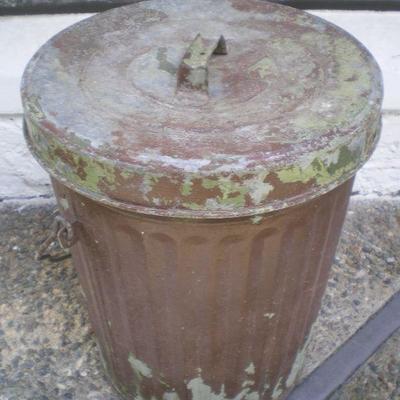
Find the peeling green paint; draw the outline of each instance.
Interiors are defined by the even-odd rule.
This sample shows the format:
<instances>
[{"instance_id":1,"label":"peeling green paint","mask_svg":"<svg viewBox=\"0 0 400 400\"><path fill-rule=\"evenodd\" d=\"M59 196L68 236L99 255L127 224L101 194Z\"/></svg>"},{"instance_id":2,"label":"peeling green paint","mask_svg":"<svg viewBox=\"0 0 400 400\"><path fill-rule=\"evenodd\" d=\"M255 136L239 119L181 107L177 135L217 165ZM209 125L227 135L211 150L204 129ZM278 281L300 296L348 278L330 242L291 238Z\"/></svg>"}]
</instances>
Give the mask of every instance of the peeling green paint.
<instances>
[{"instance_id":1,"label":"peeling green paint","mask_svg":"<svg viewBox=\"0 0 400 400\"><path fill-rule=\"evenodd\" d=\"M361 68L365 61L362 52L354 46L349 46L349 41L344 38L338 37L335 41L335 55L338 60L338 74L341 84L333 94L343 98L349 99L346 112L350 112L354 115L358 113L366 106L368 99L363 93L367 92L371 86L372 77L368 69L364 68Z\"/></svg>"},{"instance_id":2,"label":"peeling green paint","mask_svg":"<svg viewBox=\"0 0 400 400\"><path fill-rule=\"evenodd\" d=\"M246 187L225 177L220 178L215 180L211 179L203 179L202 186L206 189L218 189L222 194L216 197L216 203L219 204L224 205L245 206L245 196L248 191Z\"/></svg>"},{"instance_id":3,"label":"peeling green paint","mask_svg":"<svg viewBox=\"0 0 400 400\"><path fill-rule=\"evenodd\" d=\"M228 398L226 394L224 385L221 385L220 393L215 393L210 386L206 384L200 375L188 382L187 387L192 393L192 400L260 400L260 397L258 391L251 391L250 387L245 387L237 394L233 398Z\"/></svg>"},{"instance_id":4,"label":"peeling green paint","mask_svg":"<svg viewBox=\"0 0 400 400\"><path fill-rule=\"evenodd\" d=\"M146 195L147 194L152 191L153 187L159 180L159 176L149 175L151 174L145 174L143 177L143 183L141 189L142 193Z\"/></svg>"},{"instance_id":5,"label":"peeling green paint","mask_svg":"<svg viewBox=\"0 0 400 400\"><path fill-rule=\"evenodd\" d=\"M170 388L170 386L165 380L165 376L164 378L163 374L160 374L159 381L164 387L169 388Z\"/></svg>"},{"instance_id":6,"label":"peeling green paint","mask_svg":"<svg viewBox=\"0 0 400 400\"><path fill-rule=\"evenodd\" d=\"M242 387L243 388L250 387L254 385L255 383L255 381L253 380L245 380L244 382L243 380Z\"/></svg>"},{"instance_id":7,"label":"peeling green paint","mask_svg":"<svg viewBox=\"0 0 400 400\"><path fill-rule=\"evenodd\" d=\"M97 190L98 186L101 181L106 181L108 186L111 190L115 189L115 171L113 167L109 167L104 165L105 164L100 164L96 162L90 162L84 169L86 175L85 179L85 183L90 190Z\"/></svg>"},{"instance_id":8,"label":"peeling green paint","mask_svg":"<svg viewBox=\"0 0 400 400\"><path fill-rule=\"evenodd\" d=\"M295 359L288 377L284 385L288 388L292 387L296 382L296 380L304 365L306 351L312 337L312 327L311 330L304 344L301 349L300 349L296 355Z\"/></svg>"},{"instance_id":9,"label":"peeling green paint","mask_svg":"<svg viewBox=\"0 0 400 400\"><path fill-rule=\"evenodd\" d=\"M270 388L271 387L269 383L268 373L266 373L265 378L265 385L264 383L263 388L261 393L261 397L262 399Z\"/></svg>"},{"instance_id":10,"label":"peeling green paint","mask_svg":"<svg viewBox=\"0 0 400 400\"><path fill-rule=\"evenodd\" d=\"M269 193L273 190L273 186L269 183L264 181L269 172L263 172L245 180L243 178L236 181L229 176L216 177L215 179L210 179L206 178L202 180L202 186L206 189L216 189L222 194L215 196L215 205L242 207L246 205L246 198L247 196L251 198L254 204L259 204L266 200ZM212 203L208 203L208 207L212 207Z\"/></svg>"},{"instance_id":11,"label":"peeling green paint","mask_svg":"<svg viewBox=\"0 0 400 400\"><path fill-rule=\"evenodd\" d=\"M162 400L179 400L179 397L177 393L175 392L165 392L163 395Z\"/></svg>"},{"instance_id":12,"label":"peeling green paint","mask_svg":"<svg viewBox=\"0 0 400 400\"><path fill-rule=\"evenodd\" d=\"M269 319L272 319L275 315L275 313L265 313L264 316L265 317Z\"/></svg>"},{"instance_id":13,"label":"peeling green paint","mask_svg":"<svg viewBox=\"0 0 400 400\"><path fill-rule=\"evenodd\" d=\"M302 350L297 353L294 363L291 369L291 371L285 383L286 387L289 388L293 386L298 376L298 375L302 368L304 364L305 353L304 348Z\"/></svg>"},{"instance_id":14,"label":"peeling green paint","mask_svg":"<svg viewBox=\"0 0 400 400\"><path fill-rule=\"evenodd\" d=\"M280 377L276 385L273 390L272 394L271 399L274 400L278 399L282 394L283 393L282 382L282 377Z\"/></svg>"},{"instance_id":15,"label":"peeling green paint","mask_svg":"<svg viewBox=\"0 0 400 400\"><path fill-rule=\"evenodd\" d=\"M199 377L193 379L187 384L187 388L191 391L192 395L192 400L222 400L226 399L226 395L224 390L224 386L221 387L221 391L217 394L213 392L212 388L204 383L203 379L199 375Z\"/></svg>"},{"instance_id":16,"label":"peeling green paint","mask_svg":"<svg viewBox=\"0 0 400 400\"><path fill-rule=\"evenodd\" d=\"M192 188L193 184L190 180L186 178L183 184L181 189L181 193L183 196L187 196L191 194L192 192Z\"/></svg>"},{"instance_id":17,"label":"peeling green paint","mask_svg":"<svg viewBox=\"0 0 400 400\"><path fill-rule=\"evenodd\" d=\"M255 373L255 366L253 362L251 362L247 367L245 370L246 373L250 375L256 374Z\"/></svg>"},{"instance_id":18,"label":"peeling green paint","mask_svg":"<svg viewBox=\"0 0 400 400\"><path fill-rule=\"evenodd\" d=\"M152 378L152 372L150 368L142 361L138 359L131 353L129 353L128 360L135 375L141 380L142 377L151 378Z\"/></svg>"},{"instance_id":19,"label":"peeling green paint","mask_svg":"<svg viewBox=\"0 0 400 400\"><path fill-rule=\"evenodd\" d=\"M67 199L62 197L59 200L61 206L64 210L68 210L69 208L69 203Z\"/></svg>"},{"instance_id":20,"label":"peeling green paint","mask_svg":"<svg viewBox=\"0 0 400 400\"><path fill-rule=\"evenodd\" d=\"M187 209L195 211L199 211L203 209L203 206L194 202L183 202L182 205Z\"/></svg>"},{"instance_id":21,"label":"peeling green paint","mask_svg":"<svg viewBox=\"0 0 400 400\"><path fill-rule=\"evenodd\" d=\"M39 102L37 98L35 98L29 97L26 102L27 111L28 111L38 120L44 119L46 117L45 116L39 104Z\"/></svg>"},{"instance_id":22,"label":"peeling green paint","mask_svg":"<svg viewBox=\"0 0 400 400\"><path fill-rule=\"evenodd\" d=\"M54 137L43 136L39 134L38 130L35 126L31 126L33 135L40 135L41 140L36 142L37 146L36 149L41 160L45 162L52 170L59 171L72 183L85 186L89 190L98 192L100 183L105 183L110 190L115 189L116 172L115 167L101 163L85 154L78 154L70 150L57 141Z\"/></svg>"},{"instance_id":23,"label":"peeling green paint","mask_svg":"<svg viewBox=\"0 0 400 400\"><path fill-rule=\"evenodd\" d=\"M264 172L258 175L254 178L246 180L245 183L248 188L248 193L254 204L259 204L265 201L269 194L273 191L274 187L271 183L266 182L267 177L270 172Z\"/></svg>"},{"instance_id":24,"label":"peeling green paint","mask_svg":"<svg viewBox=\"0 0 400 400\"><path fill-rule=\"evenodd\" d=\"M293 166L281 170L277 172L279 179L284 183L292 183L297 182L306 183L314 179L318 185L323 185L334 181L347 172L355 168L357 157L346 147L344 146L339 149L337 162L332 162L328 164L327 162L319 157L315 157L307 166Z\"/></svg>"},{"instance_id":25,"label":"peeling green paint","mask_svg":"<svg viewBox=\"0 0 400 400\"><path fill-rule=\"evenodd\" d=\"M260 400L260 396L258 392L252 391L254 392L252 392L245 394L244 399L247 400Z\"/></svg>"},{"instance_id":26,"label":"peeling green paint","mask_svg":"<svg viewBox=\"0 0 400 400\"><path fill-rule=\"evenodd\" d=\"M259 224L263 219L264 218L260 215L256 215L256 216L251 217L252 224Z\"/></svg>"},{"instance_id":27,"label":"peeling green paint","mask_svg":"<svg viewBox=\"0 0 400 400\"><path fill-rule=\"evenodd\" d=\"M261 79L263 79L267 77L269 73L271 73L273 68L277 68L273 61L270 57L265 57L250 67L249 70L250 72L254 72L253 71L258 73Z\"/></svg>"},{"instance_id":28,"label":"peeling green paint","mask_svg":"<svg viewBox=\"0 0 400 400\"><path fill-rule=\"evenodd\" d=\"M176 214L176 201L180 201L179 206L189 210L202 212L206 209L210 211L217 210L232 210L251 206L264 206L268 201L269 195L274 192L274 187L268 180L270 176L269 172L261 170L255 174L217 175L211 179L196 173L187 174L182 181L168 177L162 173L122 170L115 165L100 162L86 154L80 154L69 150L53 137L41 134L34 124L31 128L31 135L35 143L35 153L45 166L56 173L56 176L63 176L74 188L84 187L88 193L98 193L106 190L110 192L117 189L117 177L119 186L133 179L142 183L134 193L138 196L142 196L148 202L153 202L156 207L171 207ZM331 185L356 170L361 158L366 159L363 155L364 142L357 138L345 146L337 147L336 142L332 140L332 149L316 152L296 164L276 171L276 175L283 184L312 182L314 187L321 188ZM165 179L180 189L176 196L182 196L181 200L162 197L155 188L161 179ZM194 191L194 182L200 182L201 187L205 189L203 196L208 196L205 200L197 200ZM259 213L252 220L253 224L261 221ZM290 204L290 198L281 204L284 208ZM269 208L264 211L270 211L275 208ZM62 159L60 154L67 158ZM153 191L159 196L154 196Z\"/></svg>"},{"instance_id":29,"label":"peeling green paint","mask_svg":"<svg viewBox=\"0 0 400 400\"><path fill-rule=\"evenodd\" d=\"M177 67L167 59L167 49L166 47L162 47L158 49L157 54L157 59L159 63L159 69L160 69L174 76L176 75Z\"/></svg>"}]
</instances>

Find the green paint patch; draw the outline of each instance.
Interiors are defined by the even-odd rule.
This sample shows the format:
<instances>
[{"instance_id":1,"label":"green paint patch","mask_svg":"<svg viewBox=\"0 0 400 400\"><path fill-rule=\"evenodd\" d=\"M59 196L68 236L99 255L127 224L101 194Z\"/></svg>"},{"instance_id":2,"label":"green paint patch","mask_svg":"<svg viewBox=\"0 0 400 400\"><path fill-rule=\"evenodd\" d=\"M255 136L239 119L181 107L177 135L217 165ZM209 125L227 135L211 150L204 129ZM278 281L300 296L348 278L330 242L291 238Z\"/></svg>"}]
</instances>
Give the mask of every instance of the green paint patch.
<instances>
[{"instance_id":1,"label":"green paint patch","mask_svg":"<svg viewBox=\"0 0 400 400\"><path fill-rule=\"evenodd\" d=\"M163 395L162 400L179 400L179 397L177 393L175 392L165 392Z\"/></svg>"},{"instance_id":2,"label":"green paint patch","mask_svg":"<svg viewBox=\"0 0 400 400\"><path fill-rule=\"evenodd\" d=\"M303 346L298 352L295 359L288 377L284 385L288 388L292 387L296 382L296 380L303 367L305 359L305 354L308 346L312 337L313 337L311 333L312 332L310 332Z\"/></svg>"},{"instance_id":3,"label":"green paint patch","mask_svg":"<svg viewBox=\"0 0 400 400\"><path fill-rule=\"evenodd\" d=\"M250 67L249 70L251 72L257 72L261 79L262 79L266 78L269 74L273 72L274 68L276 68L276 66L270 57L265 57Z\"/></svg>"},{"instance_id":4,"label":"green paint patch","mask_svg":"<svg viewBox=\"0 0 400 400\"><path fill-rule=\"evenodd\" d=\"M184 202L182 205L186 208L192 210L201 210L205 207L203 206L193 202Z\"/></svg>"},{"instance_id":5,"label":"green paint patch","mask_svg":"<svg viewBox=\"0 0 400 400\"><path fill-rule=\"evenodd\" d=\"M137 377L141 380L141 377L152 378L152 372L150 368L142 361L138 359L131 353L129 353L128 360L129 364L130 364L133 371Z\"/></svg>"},{"instance_id":6,"label":"green paint patch","mask_svg":"<svg viewBox=\"0 0 400 400\"><path fill-rule=\"evenodd\" d=\"M264 218L260 215L256 215L256 216L251 217L252 224L257 224L261 223L261 222L263 219Z\"/></svg>"},{"instance_id":7,"label":"green paint patch","mask_svg":"<svg viewBox=\"0 0 400 400\"><path fill-rule=\"evenodd\" d=\"M112 190L116 188L115 183L116 175L114 167L104 165L88 158L88 163L84 170L87 176L81 181L85 182L85 186L90 189L94 191L98 191L98 186L101 182L107 184L107 187Z\"/></svg>"},{"instance_id":8,"label":"green paint patch","mask_svg":"<svg viewBox=\"0 0 400 400\"><path fill-rule=\"evenodd\" d=\"M284 183L294 183L296 182L307 183L314 179L318 185L324 185L333 182L339 178L345 173L355 168L357 163L358 158L345 146L342 146L339 151L336 162L331 162L329 163L321 157L314 158L312 162L305 167L298 166L294 166L280 170L277 174L280 180Z\"/></svg>"},{"instance_id":9,"label":"green paint patch","mask_svg":"<svg viewBox=\"0 0 400 400\"><path fill-rule=\"evenodd\" d=\"M218 189L221 193L221 195L216 197L216 203L225 206L231 206L240 207L245 205L245 197L249 189L239 183L233 181L228 178L220 178L217 180L207 179L203 179L202 186L206 189Z\"/></svg>"},{"instance_id":10,"label":"green paint patch","mask_svg":"<svg viewBox=\"0 0 400 400\"><path fill-rule=\"evenodd\" d=\"M275 313L265 313L264 316L265 317L271 320L275 315Z\"/></svg>"},{"instance_id":11,"label":"green paint patch","mask_svg":"<svg viewBox=\"0 0 400 400\"><path fill-rule=\"evenodd\" d=\"M255 381L253 380L245 380L242 384L242 388L250 387L254 385L255 383Z\"/></svg>"},{"instance_id":12,"label":"green paint patch","mask_svg":"<svg viewBox=\"0 0 400 400\"><path fill-rule=\"evenodd\" d=\"M150 192L152 191L154 185L158 183L159 179L159 177L153 175L147 174L146 173L143 177L142 193L145 195Z\"/></svg>"},{"instance_id":13,"label":"green paint patch","mask_svg":"<svg viewBox=\"0 0 400 400\"><path fill-rule=\"evenodd\" d=\"M186 179L182 185L181 190L181 194L184 196L189 196L192 192L192 188L193 184L192 181Z\"/></svg>"},{"instance_id":14,"label":"green paint patch","mask_svg":"<svg viewBox=\"0 0 400 400\"><path fill-rule=\"evenodd\" d=\"M279 379L276 385L273 390L271 398L274 400L278 399L282 394L283 393L282 384L282 378L279 378Z\"/></svg>"},{"instance_id":15,"label":"green paint patch","mask_svg":"<svg viewBox=\"0 0 400 400\"><path fill-rule=\"evenodd\" d=\"M176 75L177 67L167 59L167 48L163 47L162 47L158 49L157 54L157 59L159 63L159 69L160 69L174 76Z\"/></svg>"},{"instance_id":16,"label":"green paint patch","mask_svg":"<svg viewBox=\"0 0 400 400\"><path fill-rule=\"evenodd\" d=\"M228 398L225 392L224 385L221 385L220 393L215 393L211 387L204 382L201 376L198 376L188 382L187 387L192 393L192 400L259 400L261 395L256 391L251 391L250 387L247 385L237 394L232 398Z\"/></svg>"},{"instance_id":17,"label":"green paint patch","mask_svg":"<svg viewBox=\"0 0 400 400\"><path fill-rule=\"evenodd\" d=\"M245 370L245 372L249 375L254 375L255 373L255 366L253 362L251 362L247 367Z\"/></svg>"},{"instance_id":18,"label":"green paint patch","mask_svg":"<svg viewBox=\"0 0 400 400\"><path fill-rule=\"evenodd\" d=\"M61 207L65 210L68 210L69 209L69 205L68 200L64 198L60 198L60 201L59 199Z\"/></svg>"}]
</instances>

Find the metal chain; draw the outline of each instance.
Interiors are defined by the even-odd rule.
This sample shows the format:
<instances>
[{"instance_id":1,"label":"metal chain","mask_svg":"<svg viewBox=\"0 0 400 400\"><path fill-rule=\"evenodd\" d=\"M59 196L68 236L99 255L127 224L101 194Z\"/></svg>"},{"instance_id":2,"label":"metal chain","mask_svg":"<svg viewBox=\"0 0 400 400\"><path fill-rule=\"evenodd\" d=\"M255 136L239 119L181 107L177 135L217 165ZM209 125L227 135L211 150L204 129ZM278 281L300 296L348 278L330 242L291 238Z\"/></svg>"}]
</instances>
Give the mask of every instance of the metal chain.
<instances>
[{"instance_id":1,"label":"metal chain","mask_svg":"<svg viewBox=\"0 0 400 400\"><path fill-rule=\"evenodd\" d=\"M41 260L45 258L49 258L56 261L63 259L70 256L70 254L67 250L74 244L75 240L73 229L71 224L62 217L60 216L56 216L53 222L51 227L51 231L49 235L41 245L35 255L35 260ZM51 253L51 249L57 241L63 252L55 254Z\"/></svg>"}]
</instances>

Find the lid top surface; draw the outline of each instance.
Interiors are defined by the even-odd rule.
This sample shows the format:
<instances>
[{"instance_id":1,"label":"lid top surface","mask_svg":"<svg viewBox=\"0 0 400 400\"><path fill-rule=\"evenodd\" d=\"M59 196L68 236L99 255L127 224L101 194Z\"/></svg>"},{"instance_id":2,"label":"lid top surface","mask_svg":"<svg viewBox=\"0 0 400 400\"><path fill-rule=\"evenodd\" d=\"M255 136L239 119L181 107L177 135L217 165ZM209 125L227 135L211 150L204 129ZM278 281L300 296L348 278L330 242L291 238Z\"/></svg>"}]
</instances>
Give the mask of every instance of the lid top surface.
<instances>
[{"instance_id":1,"label":"lid top surface","mask_svg":"<svg viewBox=\"0 0 400 400\"><path fill-rule=\"evenodd\" d=\"M133 168L175 174L213 174L255 171L297 166L310 154L328 147L335 141L346 140L366 124L380 110L382 93L379 69L368 51L347 33L321 19L292 8L257 0L209 0L197 1L175 0L171 1L145 1L99 14L62 31L41 48L31 61L24 75L22 93L26 117L36 126L85 153ZM217 41L222 34L226 40L227 54L212 56L208 61L208 92L177 89L177 74L181 59L198 33L207 41Z\"/></svg>"}]
</instances>

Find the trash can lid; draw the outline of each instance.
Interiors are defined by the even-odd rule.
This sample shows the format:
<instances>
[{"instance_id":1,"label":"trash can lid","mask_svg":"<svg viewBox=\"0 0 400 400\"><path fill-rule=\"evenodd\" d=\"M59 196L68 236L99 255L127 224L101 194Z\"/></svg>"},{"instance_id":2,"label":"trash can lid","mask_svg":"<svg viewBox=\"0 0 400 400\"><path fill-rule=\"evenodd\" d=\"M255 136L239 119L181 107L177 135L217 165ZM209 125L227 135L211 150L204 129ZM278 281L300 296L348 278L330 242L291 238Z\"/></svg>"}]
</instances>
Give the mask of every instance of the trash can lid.
<instances>
[{"instance_id":1,"label":"trash can lid","mask_svg":"<svg viewBox=\"0 0 400 400\"><path fill-rule=\"evenodd\" d=\"M325 20L293 8L257 0L176 0L172 1L152 0L117 8L82 21L57 34L38 51L27 66L22 85L27 140L34 154L49 173L69 187L89 197L107 204L149 214L196 218L218 218L250 215L276 210L300 203L327 192L352 177L373 151L379 135L382 86L379 68L370 53L353 37Z\"/></svg>"}]
</instances>

